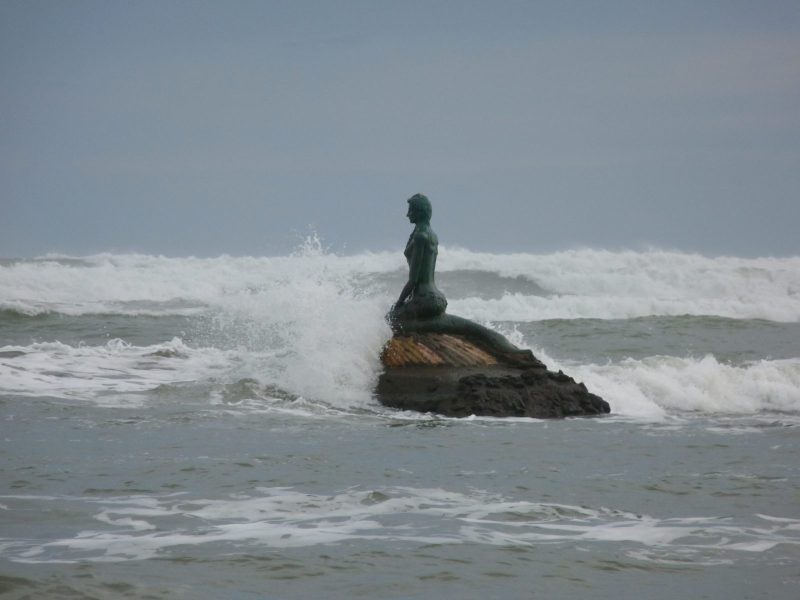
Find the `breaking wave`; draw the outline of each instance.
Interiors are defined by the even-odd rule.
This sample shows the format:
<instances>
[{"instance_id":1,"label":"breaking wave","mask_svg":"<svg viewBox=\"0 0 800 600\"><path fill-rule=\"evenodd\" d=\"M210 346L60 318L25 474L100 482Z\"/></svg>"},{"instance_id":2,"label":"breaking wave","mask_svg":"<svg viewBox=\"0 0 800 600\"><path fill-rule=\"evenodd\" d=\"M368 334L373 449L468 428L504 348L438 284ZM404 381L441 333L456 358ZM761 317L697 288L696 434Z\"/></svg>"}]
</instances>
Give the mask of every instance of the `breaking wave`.
<instances>
[{"instance_id":1,"label":"breaking wave","mask_svg":"<svg viewBox=\"0 0 800 600\"><path fill-rule=\"evenodd\" d=\"M728 414L785 413L800 414L800 359L762 360L739 366L720 363L712 354L699 359L664 356L649 357L641 360L629 358L614 364L600 365L571 365L564 368L577 380L582 380L591 390L609 401L615 414L640 418L659 420L670 414L690 412L710 414Z\"/></svg>"},{"instance_id":2,"label":"breaking wave","mask_svg":"<svg viewBox=\"0 0 800 600\"><path fill-rule=\"evenodd\" d=\"M714 315L723 317L793 322L800 320L800 258L713 257L664 251L626 252L583 250L545 254L488 254L442 247L438 264L453 311L476 319L525 321L560 318L626 318L653 315ZM311 239L296 254L280 257L167 258L159 256L106 254L77 258L51 256L32 260L3 261L0 265L0 309L27 316L51 312L69 315L115 313L132 315L199 314L237 302L240 297L267 297L285 287L302 294L306 282L327 284L361 297L370 297L387 307L397 294L396 283L401 280L406 267L400 252L382 252L343 256L325 252L317 239ZM474 290L481 288L495 290L491 298Z\"/></svg>"},{"instance_id":3,"label":"breaking wave","mask_svg":"<svg viewBox=\"0 0 800 600\"><path fill-rule=\"evenodd\" d=\"M179 339L142 348L114 339L102 346L71 346L57 342L0 347L0 391L8 394L79 400L124 407L138 407L152 396L143 393L167 386L199 384L209 407L229 397L236 402L254 400L261 409L273 403L307 410L309 400L342 411L368 409L378 413L382 411L371 395L380 370L377 353L383 343L376 337L370 345L353 333L352 346L322 347L317 353L307 350L254 351L243 348L224 350L216 348L192 348ZM553 369L562 369L610 402L614 415L649 420L663 420L668 414L697 413L724 415L750 415L760 413L800 414L800 359L761 360L741 365L724 364L711 355L700 358L661 356L626 360L600 365L559 363L541 350L533 350ZM313 344L313 339L294 342Z\"/></svg>"}]
</instances>

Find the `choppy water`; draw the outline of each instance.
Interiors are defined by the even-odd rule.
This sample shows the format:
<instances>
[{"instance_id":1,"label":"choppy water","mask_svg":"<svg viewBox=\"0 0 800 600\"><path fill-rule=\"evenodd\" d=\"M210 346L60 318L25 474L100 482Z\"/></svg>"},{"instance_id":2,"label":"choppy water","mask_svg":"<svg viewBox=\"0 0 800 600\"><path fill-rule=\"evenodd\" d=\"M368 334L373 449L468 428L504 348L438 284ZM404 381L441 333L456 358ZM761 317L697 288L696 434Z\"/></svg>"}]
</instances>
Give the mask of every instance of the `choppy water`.
<instances>
[{"instance_id":1,"label":"choppy water","mask_svg":"<svg viewBox=\"0 0 800 600\"><path fill-rule=\"evenodd\" d=\"M534 597L651 598L796 598L800 592L800 258L712 258L677 253L577 251L545 255L490 255L443 248L437 281L450 300L450 312L488 323L609 400L614 414L608 418L555 421L438 418L383 409L371 398L381 347L390 334L382 316L404 282L401 252L335 256L312 243L287 257L198 259L124 255L0 261L0 422L4 449L0 474L0 591L17 598L530 598Z\"/></svg>"}]
</instances>

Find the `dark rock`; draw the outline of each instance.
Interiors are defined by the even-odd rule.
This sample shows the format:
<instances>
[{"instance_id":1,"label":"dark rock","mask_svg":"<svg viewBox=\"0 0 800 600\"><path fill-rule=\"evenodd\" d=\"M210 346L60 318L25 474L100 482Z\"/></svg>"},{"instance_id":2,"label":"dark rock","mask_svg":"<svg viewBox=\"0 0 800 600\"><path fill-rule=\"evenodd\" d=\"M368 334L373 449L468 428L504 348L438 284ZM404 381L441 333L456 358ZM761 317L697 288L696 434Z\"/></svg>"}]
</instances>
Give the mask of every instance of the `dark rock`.
<instances>
[{"instance_id":1,"label":"dark rock","mask_svg":"<svg viewBox=\"0 0 800 600\"><path fill-rule=\"evenodd\" d=\"M375 395L383 405L399 409L436 413L453 417L479 416L549 418L601 415L610 412L609 404L563 372L551 372L529 352L507 356L464 336L429 334L396 335L384 349L383 360L385 370L379 380Z\"/></svg>"}]
</instances>

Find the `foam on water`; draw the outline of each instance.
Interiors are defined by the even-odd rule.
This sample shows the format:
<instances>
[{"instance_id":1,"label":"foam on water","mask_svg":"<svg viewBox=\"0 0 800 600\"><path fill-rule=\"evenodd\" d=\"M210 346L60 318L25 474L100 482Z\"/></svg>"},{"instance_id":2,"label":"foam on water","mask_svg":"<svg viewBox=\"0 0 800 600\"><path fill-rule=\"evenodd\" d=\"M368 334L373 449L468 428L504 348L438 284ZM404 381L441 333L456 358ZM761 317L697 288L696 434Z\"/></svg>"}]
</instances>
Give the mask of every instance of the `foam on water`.
<instances>
[{"instance_id":1,"label":"foam on water","mask_svg":"<svg viewBox=\"0 0 800 600\"><path fill-rule=\"evenodd\" d=\"M374 405L371 395L380 365L377 355L382 343L367 349L372 357L352 355L344 349L322 364L314 365L328 348L322 347L316 352L299 358L294 351L278 352L260 352L189 347L179 337L167 342L144 347L131 345L118 338L100 346L72 346L58 342L35 343L28 346L0 346L0 394L87 401L98 405L135 408L153 399L147 393L163 387L196 384L203 385L210 404L217 404L220 397L228 404L250 399L259 401L290 400L299 407L308 399L315 407L304 412L314 413L323 405L344 409Z\"/></svg>"},{"instance_id":2,"label":"foam on water","mask_svg":"<svg viewBox=\"0 0 800 600\"><path fill-rule=\"evenodd\" d=\"M614 414L648 420L662 420L669 414L692 412L708 414L755 414L760 412L800 414L800 358L780 360L761 360L741 365L731 365L720 362L713 356L679 358L671 356L654 356L641 359L630 358L614 363L585 365L560 362L548 356L544 350L534 348L534 352L553 370L563 370L608 401Z\"/></svg>"},{"instance_id":3,"label":"foam on water","mask_svg":"<svg viewBox=\"0 0 800 600\"><path fill-rule=\"evenodd\" d=\"M131 393L150 391L161 385L195 381L225 374L230 370L235 361L235 353L212 348L194 349L188 347L179 338L167 342L146 347L133 346L119 339L112 340L101 346L72 346L58 342L35 343L28 346L7 346L0 348L0 390L7 394L96 401L100 404L139 404Z\"/></svg>"},{"instance_id":4,"label":"foam on water","mask_svg":"<svg viewBox=\"0 0 800 600\"><path fill-rule=\"evenodd\" d=\"M365 293L352 276L352 262L358 263L366 257L343 261L323 251L318 240L313 239L294 256L275 259L166 259L161 257L100 255L80 262L54 260L18 263L9 268L19 270L20 295L38 293L40 298L28 306L33 311L38 302L69 314L106 310L152 314L154 305L170 315L202 302L204 347L190 347L179 339L142 348L117 339L100 346L70 345L54 342L0 348L7 355L0 360L0 389L10 393L113 402L125 393L146 391L164 384L218 379L230 385L244 378L253 378L286 394L348 406L369 404L380 364L378 355L391 332L383 317L389 300ZM133 401L126 395L123 405ZM52 296L46 303L42 295Z\"/></svg>"},{"instance_id":5,"label":"foam on water","mask_svg":"<svg viewBox=\"0 0 800 600\"><path fill-rule=\"evenodd\" d=\"M453 309L471 318L520 321L553 318L622 318L652 315L706 315L791 322L800 320L800 257L770 258L705 257L701 255L659 251L631 252L580 250L547 254L489 254L442 246L437 268L442 272L467 271L473 273L483 271L508 277L525 277L548 292L543 297L509 293L499 300L464 299L453 302ZM325 252L316 238L311 238L299 252L285 257L221 257L209 259L104 254L79 259L49 258L0 264L0 308L31 315L49 311L73 315L106 312L129 314L190 314L211 307L225 307L232 297L274 290L286 285L298 285L297 279L310 273L323 273L330 281L347 282L364 293L372 288L371 277L407 268L399 251L341 256ZM394 297L372 290L386 306Z\"/></svg>"},{"instance_id":6,"label":"foam on water","mask_svg":"<svg viewBox=\"0 0 800 600\"><path fill-rule=\"evenodd\" d=\"M286 347L269 352L246 349L192 348L179 339L142 348L115 339L102 346L71 346L57 342L0 347L0 391L10 394L84 400L106 405L135 406L147 400L146 394L136 395L166 385L197 382L213 382L241 400L291 397L300 411L303 401L321 402L338 410L357 408L378 409L371 395L380 370L378 354L385 333L381 329L345 331L351 324L346 320L339 323L344 330L319 333L304 320L303 327L282 329ZM553 370L562 369L608 401L615 415L658 421L670 414L693 412L715 414L800 413L800 359L762 360L738 366L722 363L710 355L698 359L657 356L598 365L567 364L553 360L542 348L533 350ZM253 345L261 332L255 331ZM254 386L241 384L253 380Z\"/></svg>"},{"instance_id":7,"label":"foam on water","mask_svg":"<svg viewBox=\"0 0 800 600\"><path fill-rule=\"evenodd\" d=\"M763 553L779 544L800 545L800 521L780 516L754 515L754 523L746 524L731 518L708 516L663 519L606 508L510 500L478 490L466 494L438 489L399 487L376 490L351 489L329 495L303 493L291 488L257 488L254 493L237 495L222 499L197 499L178 494L162 496L130 496L98 499L87 497L3 496L11 513L22 508L92 511L97 526L49 541L5 538L0 541L4 555L16 562L41 563L91 561L127 561L180 555L180 547L213 544L226 553L247 553L250 547L286 548L316 546L358 540L420 544L480 544L511 547L550 544L621 544L623 554L654 563L691 560L697 564L717 564L728 561L730 553L746 552Z\"/></svg>"},{"instance_id":8,"label":"foam on water","mask_svg":"<svg viewBox=\"0 0 800 600\"><path fill-rule=\"evenodd\" d=\"M489 321L532 321L552 319L573 319L584 318L625 319L652 316L710 315L735 319L760 319L781 322L796 322L800 316L798 302L790 297L778 298L772 303L765 297L760 298L755 295L730 297L679 297L675 294L668 297L608 295L554 295L546 297L515 294L505 294L499 299L472 298L449 301L451 312L476 320Z\"/></svg>"},{"instance_id":9,"label":"foam on water","mask_svg":"<svg viewBox=\"0 0 800 600\"><path fill-rule=\"evenodd\" d=\"M626 318L653 315L714 315L732 318L757 318L784 322L800 320L800 257L770 258L707 257L699 255L654 250L643 252L614 252L584 249L543 255L525 254L489 254L454 248L442 250L437 267L441 270L487 270L508 277L523 276L535 282L551 294L545 297L506 293L500 300L465 299L453 303L453 311L475 319L523 321L557 318Z\"/></svg>"},{"instance_id":10,"label":"foam on water","mask_svg":"<svg viewBox=\"0 0 800 600\"><path fill-rule=\"evenodd\" d=\"M0 267L0 310L10 310L29 315L52 312L70 315L115 313L132 315L195 314L204 309L225 307L233 297L265 293L286 286L303 286L302 278L323 276L332 282L343 284L351 280L353 275L367 273L375 269L390 270L399 266L398 260L389 253L342 257L325 252L318 238L312 237L292 255L280 257L236 257L222 256L210 259L188 258L169 258L161 256L103 254L76 259L52 256L34 260L13 261Z\"/></svg>"}]
</instances>

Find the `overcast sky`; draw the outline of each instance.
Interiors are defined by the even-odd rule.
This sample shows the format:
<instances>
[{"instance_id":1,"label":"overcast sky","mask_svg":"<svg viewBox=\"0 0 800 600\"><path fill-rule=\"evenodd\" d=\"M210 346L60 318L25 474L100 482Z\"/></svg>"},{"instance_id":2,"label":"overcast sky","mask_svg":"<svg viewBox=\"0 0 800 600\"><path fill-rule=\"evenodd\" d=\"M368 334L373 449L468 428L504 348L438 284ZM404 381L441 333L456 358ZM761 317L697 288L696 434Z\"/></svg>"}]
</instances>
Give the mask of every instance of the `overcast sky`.
<instances>
[{"instance_id":1,"label":"overcast sky","mask_svg":"<svg viewBox=\"0 0 800 600\"><path fill-rule=\"evenodd\" d=\"M408 234L405 199L418 191L430 195L434 209L433 224L443 244L481 250L542 252L575 247L677 249L715 255L795 255L800 253L800 0L540 1L333 0L311 1L0 1L0 256L32 256L54 251L76 255L105 251L201 256L286 254L313 228L334 251L345 253L403 247Z\"/></svg>"}]
</instances>

